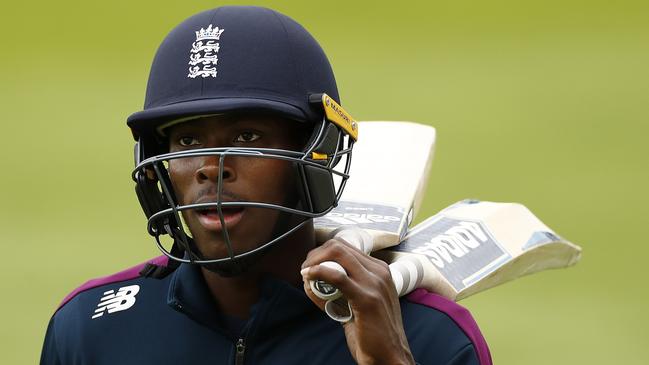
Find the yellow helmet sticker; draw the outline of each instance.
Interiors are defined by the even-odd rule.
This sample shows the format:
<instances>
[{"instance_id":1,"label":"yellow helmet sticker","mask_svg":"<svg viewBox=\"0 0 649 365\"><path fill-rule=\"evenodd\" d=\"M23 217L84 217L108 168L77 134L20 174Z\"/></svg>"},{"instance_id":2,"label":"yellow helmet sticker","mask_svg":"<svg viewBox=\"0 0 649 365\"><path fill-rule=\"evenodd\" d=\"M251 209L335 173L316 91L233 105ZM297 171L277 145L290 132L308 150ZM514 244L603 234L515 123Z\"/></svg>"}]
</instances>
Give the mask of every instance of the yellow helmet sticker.
<instances>
[{"instance_id":1,"label":"yellow helmet sticker","mask_svg":"<svg viewBox=\"0 0 649 365\"><path fill-rule=\"evenodd\" d=\"M350 114L345 111L342 107L326 94L322 94L322 101L325 112L326 118L344 130L352 139L356 141L358 137L358 122L352 118Z\"/></svg>"},{"instance_id":2,"label":"yellow helmet sticker","mask_svg":"<svg viewBox=\"0 0 649 365\"><path fill-rule=\"evenodd\" d=\"M327 160L328 158L328 156L329 155L316 152L312 152L312 159L317 160Z\"/></svg>"}]
</instances>

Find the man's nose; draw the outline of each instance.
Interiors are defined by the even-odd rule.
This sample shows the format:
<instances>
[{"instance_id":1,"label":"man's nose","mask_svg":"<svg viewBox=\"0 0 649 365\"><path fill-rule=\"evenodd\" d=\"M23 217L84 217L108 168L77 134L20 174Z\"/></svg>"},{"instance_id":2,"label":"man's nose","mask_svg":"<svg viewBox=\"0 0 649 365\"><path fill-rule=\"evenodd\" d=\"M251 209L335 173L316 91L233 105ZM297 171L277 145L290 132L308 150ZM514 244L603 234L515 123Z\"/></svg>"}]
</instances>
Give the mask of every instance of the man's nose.
<instances>
[{"instance_id":1,"label":"man's nose","mask_svg":"<svg viewBox=\"0 0 649 365\"><path fill-rule=\"evenodd\" d=\"M220 160L220 156L204 156L202 162L201 167L197 169L195 175L198 182L205 182L209 181L216 182L218 181ZM234 168L228 164L228 160L226 157L224 160L222 176L223 181L226 182L233 181L236 177Z\"/></svg>"}]
</instances>

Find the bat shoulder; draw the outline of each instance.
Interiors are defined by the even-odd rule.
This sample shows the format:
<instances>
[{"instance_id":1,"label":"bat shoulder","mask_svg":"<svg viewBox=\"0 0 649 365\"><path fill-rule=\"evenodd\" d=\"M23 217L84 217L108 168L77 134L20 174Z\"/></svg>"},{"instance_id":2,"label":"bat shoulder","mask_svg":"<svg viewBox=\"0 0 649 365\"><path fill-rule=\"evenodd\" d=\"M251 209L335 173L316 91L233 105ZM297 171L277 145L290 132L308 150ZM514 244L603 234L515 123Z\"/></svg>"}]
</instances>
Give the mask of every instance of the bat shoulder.
<instances>
[{"instance_id":1,"label":"bat shoulder","mask_svg":"<svg viewBox=\"0 0 649 365\"><path fill-rule=\"evenodd\" d=\"M476 322L470 312L460 305L442 296L429 292L424 289L418 289L401 300L401 305L404 327L414 354L420 347L427 353L438 353L445 350L451 358L467 351L471 351L476 359L476 364L482 365L491 364L491 358L488 346Z\"/></svg>"}]
</instances>

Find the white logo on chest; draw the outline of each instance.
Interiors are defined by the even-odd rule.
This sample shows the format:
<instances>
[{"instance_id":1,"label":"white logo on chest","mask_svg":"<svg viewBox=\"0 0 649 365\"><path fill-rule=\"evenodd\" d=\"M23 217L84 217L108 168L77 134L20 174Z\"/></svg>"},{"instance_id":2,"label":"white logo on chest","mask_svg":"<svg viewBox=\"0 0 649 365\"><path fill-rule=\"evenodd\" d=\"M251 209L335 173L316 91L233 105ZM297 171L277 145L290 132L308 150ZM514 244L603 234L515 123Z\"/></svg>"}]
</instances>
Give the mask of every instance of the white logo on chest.
<instances>
[{"instance_id":1,"label":"white logo on chest","mask_svg":"<svg viewBox=\"0 0 649 365\"><path fill-rule=\"evenodd\" d=\"M120 287L116 294L114 290L111 290L104 292L102 297L94 313L96 313L90 318L94 319L103 316L104 312L112 313L125 310L130 308L135 304L136 300L135 295L139 292L140 288L139 285L130 285L132 286Z\"/></svg>"},{"instance_id":2,"label":"white logo on chest","mask_svg":"<svg viewBox=\"0 0 649 365\"><path fill-rule=\"evenodd\" d=\"M218 60L218 52L220 48L219 41L224 29L219 29L219 27L213 27L211 23L206 29L202 28L195 32L197 41L193 42L188 64L190 65L188 77L193 78L200 77L204 78L211 77L216 77L217 72L216 67Z\"/></svg>"}]
</instances>

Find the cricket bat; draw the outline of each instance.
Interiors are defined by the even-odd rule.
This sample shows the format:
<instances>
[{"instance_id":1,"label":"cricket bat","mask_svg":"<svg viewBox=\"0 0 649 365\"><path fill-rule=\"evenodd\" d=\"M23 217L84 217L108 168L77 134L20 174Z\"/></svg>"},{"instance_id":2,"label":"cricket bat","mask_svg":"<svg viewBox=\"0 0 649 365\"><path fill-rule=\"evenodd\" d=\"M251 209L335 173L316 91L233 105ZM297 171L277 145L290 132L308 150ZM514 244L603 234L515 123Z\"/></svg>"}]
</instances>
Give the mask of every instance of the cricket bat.
<instances>
[{"instance_id":1,"label":"cricket bat","mask_svg":"<svg viewBox=\"0 0 649 365\"><path fill-rule=\"evenodd\" d=\"M379 121L373 122L359 122L359 138L354 145L349 179L337 206L325 216L314 219L317 242L322 243L331 238L337 238L349 243L366 253L396 245L401 241L418 210L424 195L432 162L436 136L435 129L429 126L411 122ZM341 293L334 287L322 281L311 281L310 285L314 293L322 299L337 298ZM324 265L333 265L338 268L339 264L328 262Z\"/></svg>"},{"instance_id":2,"label":"cricket bat","mask_svg":"<svg viewBox=\"0 0 649 365\"><path fill-rule=\"evenodd\" d=\"M418 210L425 191L432 162L436 136L435 129L426 125L410 122L367 122L359 122L359 140L354 144L349 178L337 206L325 216L314 219L317 242L322 243L348 228L358 228L368 233L371 239L364 241L372 247L358 247L367 253L395 245L401 241Z\"/></svg>"},{"instance_id":3,"label":"cricket bat","mask_svg":"<svg viewBox=\"0 0 649 365\"><path fill-rule=\"evenodd\" d=\"M523 205L515 203L502 203L472 200L465 200L452 205L414 227L398 246L374 254L389 263L393 279L399 295L405 295L416 288L421 287L456 301L522 276L549 269L568 267L579 261L581 254L580 247L560 237Z\"/></svg>"},{"instance_id":4,"label":"cricket bat","mask_svg":"<svg viewBox=\"0 0 649 365\"><path fill-rule=\"evenodd\" d=\"M371 254L389 263L392 278L399 296L405 295L417 288L424 288L452 300L457 301L477 293L520 277L544 270L567 267L575 264L581 258L581 248L559 236L542 222L525 206L515 203L501 203L472 200L465 200L452 205L414 227L398 245ZM324 310L332 319L342 322L351 320L351 311L345 299L339 296L330 298Z\"/></svg>"}]
</instances>

